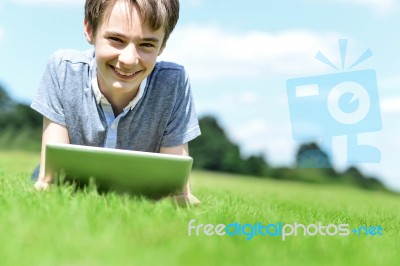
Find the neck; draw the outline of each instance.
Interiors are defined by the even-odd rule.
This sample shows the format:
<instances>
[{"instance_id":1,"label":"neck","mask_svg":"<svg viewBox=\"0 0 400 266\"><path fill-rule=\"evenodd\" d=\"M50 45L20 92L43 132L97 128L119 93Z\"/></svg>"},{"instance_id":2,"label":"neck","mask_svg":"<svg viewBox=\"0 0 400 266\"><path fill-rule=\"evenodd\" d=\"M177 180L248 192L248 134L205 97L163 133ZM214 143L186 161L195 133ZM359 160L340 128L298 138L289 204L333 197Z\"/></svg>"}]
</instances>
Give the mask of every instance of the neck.
<instances>
[{"instance_id":1,"label":"neck","mask_svg":"<svg viewBox=\"0 0 400 266\"><path fill-rule=\"evenodd\" d=\"M122 93L110 91L106 92L102 92L103 94L107 99L111 105L115 116L117 116L122 113L124 108L135 98L138 92L139 88L138 89L131 91L127 93Z\"/></svg>"}]
</instances>

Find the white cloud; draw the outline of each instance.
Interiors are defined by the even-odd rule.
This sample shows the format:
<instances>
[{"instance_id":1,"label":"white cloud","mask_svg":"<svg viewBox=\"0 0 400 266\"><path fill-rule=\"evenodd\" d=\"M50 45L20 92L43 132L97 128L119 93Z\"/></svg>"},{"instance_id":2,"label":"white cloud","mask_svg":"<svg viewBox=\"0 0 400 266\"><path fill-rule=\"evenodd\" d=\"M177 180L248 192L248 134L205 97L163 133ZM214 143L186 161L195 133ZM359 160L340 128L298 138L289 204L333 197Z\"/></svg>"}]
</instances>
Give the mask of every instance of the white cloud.
<instances>
[{"instance_id":1,"label":"white cloud","mask_svg":"<svg viewBox=\"0 0 400 266\"><path fill-rule=\"evenodd\" d=\"M396 74L397 75L387 77L383 77L378 80L378 88L386 93L399 93L400 81L400 77Z\"/></svg>"},{"instance_id":2,"label":"white cloud","mask_svg":"<svg viewBox=\"0 0 400 266\"><path fill-rule=\"evenodd\" d=\"M270 163L277 164L290 164L293 159L292 156L293 151L298 144L292 139L290 128L289 124L272 122L263 117L257 118L255 117L240 126L231 126L229 132L231 133L232 139L236 142L241 143L241 147L245 154L253 154L261 152L267 155L267 159Z\"/></svg>"},{"instance_id":3,"label":"white cloud","mask_svg":"<svg viewBox=\"0 0 400 266\"><path fill-rule=\"evenodd\" d=\"M358 4L364 4L370 7L371 9L376 10L377 10L377 12L381 14L385 14L393 12L398 6L398 0L353 0Z\"/></svg>"},{"instance_id":4,"label":"white cloud","mask_svg":"<svg viewBox=\"0 0 400 266\"><path fill-rule=\"evenodd\" d=\"M268 78L273 78L277 76L290 76L310 74L315 74L327 69L332 70L313 58L319 49L330 58L339 59L336 34L318 34L303 30L295 30L274 34L258 31L252 31L241 33L228 32L221 27L215 26L188 25L177 29L172 35L163 54L160 56L160 60L171 60L185 65L189 70L191 77L195 79L209 80L229 78L253 78L257 77Z\"/></svg>"},{"instance_id":5,"label":"white cloud","mask_svg":"<svg viewBox=\"0 0 400 266\"><path fill-rule=\"evenodd\" d=\"M392 115L396 115L400 114L400 96L399 89L400 79L397 74L393 76L385 77L378 81L378 87L381 94L380 105L381 103L381 110L383 114Z\"/></svg>"},{"instance_id":6,"label":"white cloud","mask_svg":"<svg viewBox=\"0 0 400 266\"><path fill-rule=\"evenodd\" d=\"M219 104L226 106L233 106L237 105L241 106L250 107L256 104L259 104L260 96L256 92L245 89L245 90L235 92L233 91L224 94L219 102ZM220 105L219 106L218 108L220 108Z\"/></svg>"},{"instance_id":7,"label":"white cloud","mask_svg":"<svg viewBox=\"0 0 400 266\"><path fill-rule=\"evenodd\" d=\"M196 7L198 7L202 5L203 4L203 0L185 0L185 2L186 2L190 5Z\"/></svg>"},{"instance_id":8,"label":"white cloud","mask_svg":"<svg viewBox=\"0 0 400 266\"><path fill-rule=\"evenodd\" d=\"M26 5L45 5L60 6L58 5L67 6L83 6L85 2L85 0L12 0L10 1L17 4Z\"/></svg>"},{"instance_id":9,"label":"white cloud","mask_svg":"<svg viewBox=\"0 0 400 266\"><path fill-rule=\"evenodd\" d=\"M258 95L254 92L248 91L244 91L240 96L240 98L244 105L249 105L258 104L259 102L259 100Z\"/></svg>"},{"instance_id":10,"label":"white cloud","mask_svg":"<svg viewBox=\"0 0 400 266\"><path fill-rule=\"evenodd\" d=\"M333 1L345 3L351 5L358 5L365 6L371 9L375 12L376 12L380 15L386 15L391 13L395 11L399 6L398 0L330 0Z\"/></svg>"},{"instance_id":11,"label":"white cloud","mask_svg":"<svg viewBox=\"0 0 400 266\"><path fill-rule=\"evenodd\" d=\"M395 97L391 97L383 98L381 101L381 108L383 113L392 114L400 114L400 96L393 96Z\"/></svg>"},{"instance_id":12,"label":"white cloud","mask_svg":"<svg viewBox=\"0 0 400 266\"><path fill-rule=\"evenodd\" d=\"M262 106L261 96L256 93L256 92L245 89L244 90L240 89L240 90L225 92L220 95L214 94L214 98L213 96L212 99L202 99L200 98L196 100L196 108L198 112L203 114L212 113L219 113L223 115L235 114L239 110L236 106L240 106L249 110L249 109L257 107Z\"/></svg>"},{"instance_id":13,"label":"white cloud","mask_svg":"<svg viewBox=\"0 0 400 266\"><path fill-rule=\"evenodd\" d=\"M208 114L210 113L223 118L222 125L230 139L234 142L240 144L243 155L262 153L266 154L269 162L273 164L288 164L292 162L293 158L293 151L298 144L292 138L287 103L285 96L279 95L275 96L267 95L260 90L256 91L249 89L237 89L231 90L227 89L221 94L216 93L214 96L208 99L197 99L196 106L199 113Z\"/></svg>"}]
</instances>

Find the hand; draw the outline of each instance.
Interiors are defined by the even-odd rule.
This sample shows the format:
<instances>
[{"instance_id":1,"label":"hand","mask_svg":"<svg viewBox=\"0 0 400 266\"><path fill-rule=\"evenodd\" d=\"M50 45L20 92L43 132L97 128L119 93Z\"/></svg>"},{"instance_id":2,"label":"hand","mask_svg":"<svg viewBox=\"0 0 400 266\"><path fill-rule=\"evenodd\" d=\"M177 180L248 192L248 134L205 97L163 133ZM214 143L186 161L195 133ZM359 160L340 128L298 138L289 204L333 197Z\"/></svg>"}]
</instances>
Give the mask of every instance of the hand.
<instances>
[{"instance_id":1,"label":"hand","mask_svg":"<svg viewBox=\"0 0 400 266\"><path fill-rule=\"evenodd\" d=\"M38 191L45 190L49 189L49 185L50 187L49 183L42 180L37 180L34 185L34 188Z\"/></svg>"},{"instance_id":2,"label":"hand","mask_svg":"<svg viewBox=\"0 0 400 266\"><path fill-rule=\"evenodd\" d=\"M175 195L170 198L173 203L180 207L195 207L201 205L201 203L199 199L192 194L190 193L188 194L183 194Z\"/></svg>"}]
</instances>

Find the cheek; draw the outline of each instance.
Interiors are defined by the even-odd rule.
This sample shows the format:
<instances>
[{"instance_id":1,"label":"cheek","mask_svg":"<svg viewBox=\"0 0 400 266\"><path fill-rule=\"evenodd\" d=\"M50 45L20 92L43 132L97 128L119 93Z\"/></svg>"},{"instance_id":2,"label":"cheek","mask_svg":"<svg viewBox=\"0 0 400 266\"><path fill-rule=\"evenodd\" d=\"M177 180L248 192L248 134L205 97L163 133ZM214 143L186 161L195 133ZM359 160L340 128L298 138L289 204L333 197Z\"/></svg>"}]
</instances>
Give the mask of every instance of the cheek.
<instances>
[{"instance_id":1,"label":"cheek","mask_svg":"<svg viewBox=\"0 0 400 266\"><path fill-rule=\"evenodd\" d=\"M142 62L148 66L154 66L156 62L157 58L157 54L155 53L143 53L141 56L141 58Z\"/></svg>"},{"instance_id":2,"label":"cheek","mask_svg":"<svg viewBox=\"0 0 400 266\"><path fill-rule=\"evenodd\" d=\"M99 44L95 46L95 54L97 59L98 57L98 61L110 60L112 58L116 56L115 53L114 48L113 48L108 45L103 44L101 43L97 43Z\"/></svg>"}]
</instances>

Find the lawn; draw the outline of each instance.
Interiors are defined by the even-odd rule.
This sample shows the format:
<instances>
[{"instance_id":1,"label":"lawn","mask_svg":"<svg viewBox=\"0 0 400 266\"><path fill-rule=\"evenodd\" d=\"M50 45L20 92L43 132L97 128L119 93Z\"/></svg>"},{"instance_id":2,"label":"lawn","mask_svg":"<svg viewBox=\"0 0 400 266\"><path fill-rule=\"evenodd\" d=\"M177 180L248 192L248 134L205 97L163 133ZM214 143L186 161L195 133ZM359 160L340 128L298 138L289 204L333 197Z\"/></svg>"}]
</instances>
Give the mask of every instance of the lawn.
<instances>
[{"instance_id":1,"label":"lawn","mask_svg":"<svg viewBox=\"0 0 400 266\"><path fill-rule=\"evenodd\" d=\"M203 202L202 206L190 209L175 208L168 200L152 201L137 197L112 194L100 195L93 189L75 192L69 187L55 187L45 192L35 192L29 179L30 173L39 160L39 154L18 151L8 152L2 151L0 155L0 234L1 238L0 255L0 265L399 265L400 239L400 196L388 193L368 191L342 186L286 182L207 172L192 172L193 191ZM300 226L298 236L288 235L283 241L282 236L256 235L250 240L245 240L251 231L249 227L240 235L206 235L211 226L206 230L199 224L226 225L235 223L243 225L248 224L296 224L330 226L330 235L304 236ZM348 225L349 234L341 236L334 229L340 224ZM188 236L189 222L194 219L192 225L198 228L198 237L194 228ZM350 230L362 227L356 234ZM271 234L276 232L269 227Z\"/></svg>"}]
</instances>

